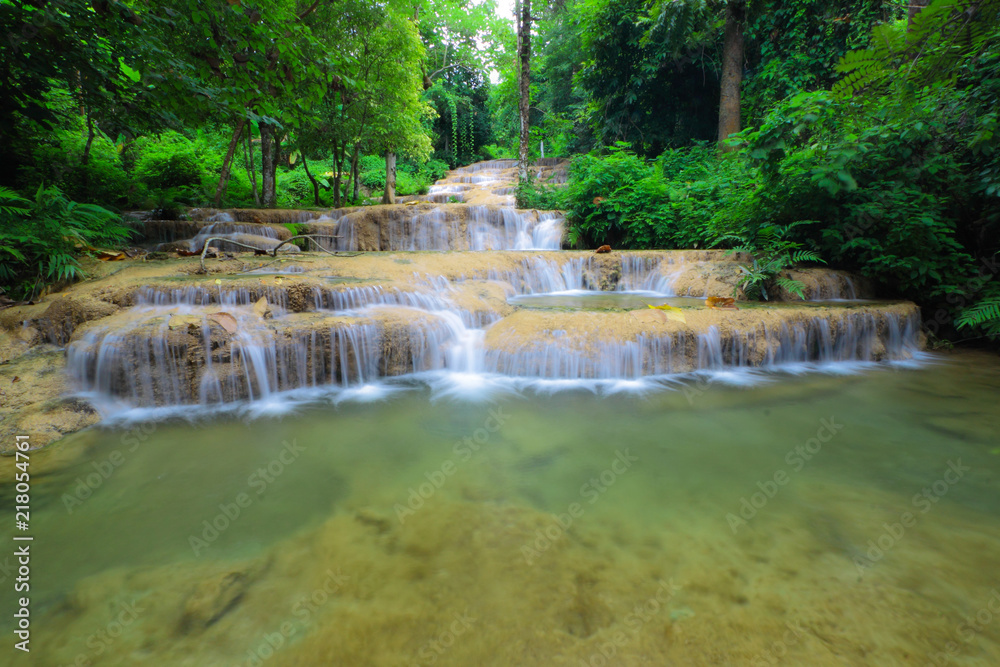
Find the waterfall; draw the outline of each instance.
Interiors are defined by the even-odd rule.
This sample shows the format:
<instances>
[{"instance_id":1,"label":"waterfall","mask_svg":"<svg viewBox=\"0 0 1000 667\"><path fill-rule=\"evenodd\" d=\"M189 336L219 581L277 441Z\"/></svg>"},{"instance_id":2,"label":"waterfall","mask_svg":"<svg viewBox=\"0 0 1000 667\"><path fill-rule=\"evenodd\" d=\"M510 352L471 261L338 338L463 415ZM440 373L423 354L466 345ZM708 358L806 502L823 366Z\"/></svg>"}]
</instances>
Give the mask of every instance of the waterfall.
<instances>
[{"instance_id":1,"label":"waterfall","mask_svg":"<svg viewBox=\"0 0 1000 667\"><path fill-rule=\"evenodd\" d=\"M661 256L633 253L622 253L621 279L618 286L619 291L649 292L674 297L673 282L679 271L665 272L665 269L673 268L669 260Z\"/></svg>"},{"instance_id":2,"label":"waterfall","mask_svg":"<svg viewBox=\"0 0 1000 667\"><path fill-rule=\"evenodd\" d=\"M835 321L840 330L834 345L827 319L815 318L773 331L766 326L723 335L719 328L711 325L705 332L692 336L686 331L661 336L639 335L633 340L594 340L593 332L547 331L544 339L516 346L512 349L496 345L486 352L486 369L503 375L569 380L592 379L635 379L648 376L737 368L779 369L808 363L861 362L908 360L919 352L917 314L902 320L890 313L877 317L870 313L845 315Z\"/></svg>"},{"instance_id":3,"label":"waterfall","mask_svg":"<svg viewBox=\"0 0 1000 667\"><path fill-rule=\"evenodd\" d=\"M328 249L378 251L466 251L461 255L398 257L369 254L356 277L329 271L342 260L310 256L282 268L262 268L289 278L264 281L252 270L216 285L211 277L184 276L156 279L115 297L125 310L78 327L66 349L68 373L81 392L137 406L207 405L264 400L292 391L357 387L395 377L452 382L455 396L489 387L549 381L594 387L601 383L679 377L696 372L716 376L800 369L844 370L855 364L907 360L918 356L922 342L916 306L855 300L869 288L842 271L799 269L788 274L804 283L808 300L725 312L706 308L703 296L731 294L739 271L734 257L707 251L560 252L565 220L560 212L524 210L495 203L497 195L511 192L515 160L498 160L458 169L432 187L429 197L467 197L471 203L416 203L331 210L320 216L308 211L197 210L201 222L184 222L197 232L188 245L200 247L208 238L251 239L261 247L272 247L286 237L283 227L248 220L303 220L311 233L336 236L322 243ZM667 303L684 308L682 322L645 307ZM398 263L418 265L412 275L400 274ZM537 168L564 174L556 160ZM447 266L454 260L462 271L426 268ZM269 311L254 307L263 297ZM850 300L842 304L815 303L829 300Z\"/></svg>"}]
</instances>

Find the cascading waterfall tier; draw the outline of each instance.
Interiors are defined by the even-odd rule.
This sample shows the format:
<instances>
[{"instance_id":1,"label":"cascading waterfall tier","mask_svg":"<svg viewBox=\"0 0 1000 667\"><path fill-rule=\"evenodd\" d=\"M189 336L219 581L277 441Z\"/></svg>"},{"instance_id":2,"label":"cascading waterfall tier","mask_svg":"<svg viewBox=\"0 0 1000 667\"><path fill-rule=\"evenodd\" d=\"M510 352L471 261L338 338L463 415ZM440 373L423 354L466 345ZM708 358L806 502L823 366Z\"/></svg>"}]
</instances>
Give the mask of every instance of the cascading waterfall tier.
<instances>
[{"instance_id":1,"label":"cascading waterfall tier","mask_svg":"<svg viewBox=\"0 0 1000 667\"><path fill-rule=\"evenodd\" d=\"M746 368L776 368L793 364L911 360L920 348L918 311L910 304L892 306L864 307L816 315L803 308L782 308L775 315L751 313L718 326L698 317L694 326L641 318L592 313L570 314L518 313L489 330L486 341L486 370L504 375L552 379L628 379L698 371Z\"/></svg>"},{"instance_id":2,"label":"cascading waterfall tier","mask_svg":"<svg viewBox=\"0 0 1000 667\"><path fill-rule=\"evenodd\" d=\"M900 360L914 357L922 343L913 304L800 302L744 307L738 311L713 311L698 300L673 297L672 280L704 262L725 264L725 256L675 252L611 254L521 252L497 254L466 253L461 257L477 269L455 266L449 277L436 272L448 265L450 255L389 254L370 258L367 269L393 278L330 282L313 268L262 277L251 275L218 285L209 277L181 287L168 281L139 286L116 296L126 309L77 328L67 350L68 369L80 390L135 406L214 404L272 397L282 392L364 384L384 378L439 372L498 378L581 381L633 379L691 372L783 367L789 364ZM592 296L611 301L607 310L519 307L519 298L567 295L585 301ZM686 322L678 322L642 305L672 301L682 304ZM311 257L328 271L337 260Z\"/></svg>"},{"instance_id":3,"label":"cascading waterfall tier","mask_svg":"<svg viewBox=\"0 0 1000 667\"><path fill-rule=\"evenodd\" d=\"M492 383L554 380L570 384L670 377L697 372L722 373L807 365L848 368L851 363L914 359L923 344L914 304L866 301L872 287L842 271L803 268L784 274L803 283L807 301L779 291L777 304L740 304L740 310L712 310L704 298L737 292L744 258L717 251L561 252L564 222L560 212L515 209L510 203L517 163L501 160L463 167L436 184L429 196L449 199L452 203L413 202L321 212L192 211L190 249L208 240L227 251L225 240L252 237L272 247L293 233L281 223L296 222L308 233L329 236L323 245L332 250L370 251L349 259L313 253L259 263L243 254L223 276L178 275L169 263L150 264L141 278L120 277L124 287L94 292L102 304L92 319L65 305L24 325L61 332L69 373L79 390L133 406L210 405L274 397L283 392L354 386L392 377L458 377ZM566 167L556 160L533 166L556 183ZM654 307L665 304L681 310L672 317Z\"/></svg>"},{"instance_id":4,"label":"cascading waterfall tier","mask_svg":"<svg viewBox=\"0 0 1000 667\"><path fill-rule=\"evenodd\" d=\"M332 240L322 240L323 245L331 250L344 251L522 250L558 250L561 246L564 224L564 217L557 212L522 210L496 205L473 205L457 204L437 205L419 204L355 208L332 211L325 216L306 225L308 233L336 237Z\"/></svg>"},{"instance_id":5,"label":"cascading waterfall tier","mask_svg":"<svg viewBox=\"0 0 1000 667\"><path fill-rule=\"evenodd\" d=\"M81 381L86 392L122 399L133 406L211 404L260 399L290 390L369 383L382 378L443 369L478 370L480 365L472 361L483 347L464 345L475 336L458 315L449 311L431 312L402 307L377 306L356 315L321 313L288 317L267 324L252 313L236 309L224 311L238 323L235 331L228 331L218 320L217 309L190 308L181 313L156 309L88 329L67 349L67 365L71 375Z\"/></svg>"}]
</instances>

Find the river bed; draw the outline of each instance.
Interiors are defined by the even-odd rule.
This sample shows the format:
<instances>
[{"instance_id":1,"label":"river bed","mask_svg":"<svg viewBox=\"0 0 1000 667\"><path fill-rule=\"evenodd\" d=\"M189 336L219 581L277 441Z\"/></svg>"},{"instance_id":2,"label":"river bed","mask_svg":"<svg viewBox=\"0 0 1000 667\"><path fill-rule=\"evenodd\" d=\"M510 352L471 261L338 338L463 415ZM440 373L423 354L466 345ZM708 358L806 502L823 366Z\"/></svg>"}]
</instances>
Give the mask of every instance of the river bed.
<instances>
[{"instance_id":1,"label":"river bed","mask_svg":"<svg viewBox=\"0 0 1000 667\"><path fill-rule=\"evenodd\" d=\"M461 400L420 378L331 392L293 403L183 419L135 412L116 424L84 431L32 456L32 653L22 659L0 651L3 664L79 665L852 665L1000 665L1000 410L1000 364L994 356L967 353L927 357L920 363L857 366L837 373L747 372L741 377L689 376L679 383L610 392L585 385L537 385L474 393L476 400ZM3 502L12 515L13 489L5 484ZM11 639L11 614L4 608L5 635Z\"/></svg>"}]
</instances>

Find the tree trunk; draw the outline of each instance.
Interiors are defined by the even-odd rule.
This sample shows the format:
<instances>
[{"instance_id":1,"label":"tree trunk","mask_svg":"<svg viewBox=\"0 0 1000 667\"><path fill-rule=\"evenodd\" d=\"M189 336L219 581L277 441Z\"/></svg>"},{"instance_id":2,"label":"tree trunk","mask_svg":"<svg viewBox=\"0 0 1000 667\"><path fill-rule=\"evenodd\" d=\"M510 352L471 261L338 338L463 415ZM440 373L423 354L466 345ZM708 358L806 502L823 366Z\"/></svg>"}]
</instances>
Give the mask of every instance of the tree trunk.
<instances>
[{"instance_id":1,"label":"tree trunk","mask_svg":"<svg viewBox=\"0 0 1000 667\"><path fill-rule=\"evenodd\" d=\"M912 28L912 24L915 17L923 8L930 4L931 0L909 0L908 7L908 31Z\"/></svg>"},{"instance_id":2,"label":"tree trunk","mask_svg":"<svg viewBox=\"0 0 1000 667\"><path fill-rule=\"evenodd\" d=\"M352 200L356 202L359 198L359 176L358 171L359 151L359 147L355 144L351 162L351 175L353 184L352 191Z\"/></svg>"},{"instance_id":3,"label":"tree trunk","mask_svg":"<svg viewBox=\"0 0 1000 667\"><path fill-rule=\"evenodd\" d=\"M722 142L731 134L738 133L741 129L740 102L740 90L742 79L744 52L743 23L745 7L742 1L731 0L727 3L724 37L719 120L719 145L722 151L735 150Z\"/></svg>"},{"instance_id":4,"label":"tree trunk","mask_svg":"<svg viewBox=\"0 0 1000 667\"><path fill-rule=\"evenodd\" d=\"M530 110L530 88L531 18L530 14L531 0L520 0L520 10L518 14L517 51L517 56L519 64L518 76L519 86L519 101L518 106L520 121L520 129L518 159L518 172L519 180L524 181L528 179L528 159L530 124L529 114Z\"/></svg>"},{"instance_id":5,"label":"tree trunk","mask_svg":"<svg viewBox=\"0 0 1000 667\"><path fill-rule=\"evenodd\" d=\"M334 162L333 167L333 204L334 208L339 208L343 205L341 194L341 167L343 160L342 156L345 147L335 140L332 145Z\"/></svg>"},{"instance_id":6,"label":"tree trunk","mask_svg":"<svg viewBox=\"0 0 1000 667\"><path fill-rule=\"evenodd\" d=\"M342 183L342 175L344 168L344 164L347 156L346 149L346 141L340 145L340 152L334 151L335 166L335 174L337 177L337 184L339 199L341 206L346 205L346 187L342 193L340 187Z\"/></svg>"},{"instance_id":7,"label":"tree trunk","mask_svg":"<svg viewBox=\"0 0 1000 667\"><path fill-rule=\"evenodd\" d=\"M395 204L396 170L396 154L388 150L385 155L386 159L386 183L382 200L382 204Z\"/></svg>"},{"instance_id":8,"label":"tree trunk","mask_svg":"<svg viewBox=\"0 0 1000 667\"><path fill-rule=\"evenodd\" d=\"M235 128L223 163L219 181L214 196L213 203L216 208L220 207L223 194L227 188L230 177L232 160L240 137L246 124L246 120L242 118Z\"/></svg>"},{"instance_id":9,"label":"tree trunk","mask_svg":"<svg viewBox=\"0 0 1000 667\"><path fill-rule=\"evenodd\" d=\"M254 201L256 206L260 207L260 199L257 187L256 177L255 160L252 139L252 124L248 128L246 143L247 164L246 168L250 179Z\"/></svg>"},{"instance_id":10,"label":"tree trunk","mask_svg":"<svg viewBox=\"0 0 1000 667\"><path fill-rule=\"evenodd\" d=\"M95 136L95 132L92 114L88 108L87 115L87 121L88 135L83 154L82 161L82 165L87 165L89 161L92 144Z\"/></svg>"},{"instance_id":11,"label":"tree trunk","mask_svg":"<svg viewBox=\"0 0 1000 667\"><path fill-rule=\"evenodd\" d=\"M265 208L276 208L276 176L279 147L276 129L272 125L260 124L262 159L262 203Z\"/></svg>"},{"instance_id":12,"label":"tree trunk","mask_svg":"<svg viewBox=\"0 0 1000 667\"><path fill-rule=\"evenodd\" d=\"M307 160L304 151L302 151L301 156L302 162L305 172L313 187L314 195L314 206L321 207L319 190L320 188L318 181L314 177L309 170Z\"/></svg>"}]
</instances>

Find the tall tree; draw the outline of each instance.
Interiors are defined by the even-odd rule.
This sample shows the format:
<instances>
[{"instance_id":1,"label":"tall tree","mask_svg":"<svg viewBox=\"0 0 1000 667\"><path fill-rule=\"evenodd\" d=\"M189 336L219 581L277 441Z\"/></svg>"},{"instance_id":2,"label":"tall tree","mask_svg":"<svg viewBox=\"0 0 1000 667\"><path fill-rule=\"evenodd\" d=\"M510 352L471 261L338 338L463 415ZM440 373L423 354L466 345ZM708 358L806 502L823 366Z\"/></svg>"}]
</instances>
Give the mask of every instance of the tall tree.
<instances>
[{"instance_id":1,"label":"tall tree","mask_svg":"<svg viewBox=\"0 0 1000 667\"><path fill-rule=\"evenodd\" d=\"M471 162L481 145L490 143L490 126L486 105L490 89L489 72L498 70L499 56L510 56L503 38L513 34L510 25L497 15L495 0L472 3L467 0L421 0L418 26L420 35L427 51L423 64L425 97L435 108L438 116L432 127L436 155L454 165ZM511 108L516 114L516 102Z\"/></svg>"},{"instance_id":2,"label":"tall tree","mask_svg":"<svg viewBox=\"0 0 1000 667\"><path fill-rule=\"evenodd\" d=\"M385 182L385 187L383 193L382 204L395 204L396 174L396 153L388 150L385 154L386 169Z\"/></svg>"},{"instance_id":3,"label":"tall tree","mask_svg":"<svg viewBox=\"0 0 1000 667\"><path fill-rule=\"evenodd\" d=\"M719 132L718 139L720 147L723 151L735 150L724 143L729 135L741 132L741 115L740 108L744 53L744 38L743 33L745 14L745 0L731 0L727 3L723 41L723 58L720 97L719 124Z\"/></svg>"},{"instance_id":4,"label":"tall tree","mask_svg":"<svg viewBox=\"0 0 1000 667\"><path fill-rule=\"evenodd\" d=\"M518 156L518 173L520 181L526 181L528 177L528 156L530 137L530 68L531 46L531 0L519 0L518 12L517 51L519 94L518 108L519 112L520 126Z\"/></svg>"},{"instance_id":5,"label":"tall tree","mask_svg":"<svg viewBox=\"0 0 1000 667\"><path fill-rule=\"evenodd\" d=\"M278 160L280 152L280 139L279 132L275 125L268 123L260 123L262 161L261 159L262 185L262 203L265 208L272 208L276 206L277 202L276 173Z\"/></svg>"},{"instance_id":6,"label":"tall tree","mask_svg":"<svg viewBox=\"0 0 1000 667\"><path fill-rule=\"evenodd\" d=\"M148 16L164 35L177 45L171 50L184 56L187 68L203 83L199 94L188 104L199 104L202 112L228 122L234 130L216 191L219 199L226 188L232 159L244 122L257 122L261 132L263 185L262 194L265 207L276 205L276 172L282 132L296 127L303 109L310 109L323 97L330 75L330 50L319 47L306 20L315 10L318 3L299 9L294 0L249 0L205 3L201 0L165 0L155 4ZM150 82L164 94L176 88L173 62L169 60L149 67Z\"/></svg>"},{"instance_id":7,"label":"tall tree","mask_svg":"<svg viewBox=\"0 0 1000 667\"><path fill-rule=\"evenodd\" d=\"M303 125L300 142L316 154L321 146L333 157L332 173L334 206L341 206L341 182L348 157L361 151L428 157L431 144L423 125L430 108L420 100L423 89L421 67L425 52L412 18L413 10L407 5L372 3L361 0L344 0L319 7L316 13L314 30L325 42L337 44L342 61L326 92L324 101L307 126ZM394 199L387 186L384 197ZM388 179L395 173L387 167Z\"/></svg>"}]
</instances>

